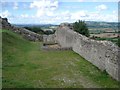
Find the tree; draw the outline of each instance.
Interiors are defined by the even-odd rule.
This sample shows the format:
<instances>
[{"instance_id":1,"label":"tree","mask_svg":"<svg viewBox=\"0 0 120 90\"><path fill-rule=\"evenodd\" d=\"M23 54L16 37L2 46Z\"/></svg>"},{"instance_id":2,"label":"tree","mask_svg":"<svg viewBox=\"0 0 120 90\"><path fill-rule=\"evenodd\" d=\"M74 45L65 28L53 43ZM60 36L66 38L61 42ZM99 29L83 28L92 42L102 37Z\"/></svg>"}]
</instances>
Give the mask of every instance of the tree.
<instances>
[{"instance_id":1,"label":"tree","mask_svg":"<svg viewBox=\"0 0 120 90\"><path fill-rule=\"evenodd\" d=\"M73 29L77 32L88 37L90 36L88 28L85 22L80 20L77 22L77 20L74 24L73 22Z\"/></svg>"}]
</instances>

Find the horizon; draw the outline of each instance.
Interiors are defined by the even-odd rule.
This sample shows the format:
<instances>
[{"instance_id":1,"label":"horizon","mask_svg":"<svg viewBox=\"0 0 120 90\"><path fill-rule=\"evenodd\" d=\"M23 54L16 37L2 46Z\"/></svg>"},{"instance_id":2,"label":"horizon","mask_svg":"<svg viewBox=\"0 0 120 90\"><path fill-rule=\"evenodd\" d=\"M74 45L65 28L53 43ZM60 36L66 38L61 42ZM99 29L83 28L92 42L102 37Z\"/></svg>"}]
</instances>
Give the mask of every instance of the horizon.
<instances>
[{"instance_id":1,"label":"horizon","mask_svg":"<svg viewBox=\"0 0 120 90\"><path fill-rule=\"evenodd\" d=\"M98 0L92 0L91 2L87 2L84 0L70 0L72 1L64 0L66 1L60 0L32 0L24 2L21 2L18 0L15 2L11 1L11 3L9 0L5 0L5 1L0 3L2 7L2 9L0 12L0 16L3 18L8 18L8 21L13 24L52 24L59 25L60 23L67 22L72 23L79 20L89 21L102 22L118 22L118 0L107 0L111 2L102 2L104 1L98 2ZM92 1L96 1L97 2L92 2Z\"/></svg>"},{"instance_id":2,"label":"horizon","mask_svg":"<svg viewBox=\"0 0 120 90\"><path fill-rule=\"evenodd\" d=\"M68 22L61 22L60 24L56 24L46 23L48 24L40 23L37 24L33 23L26 24L22 23L12 23L10 24L17 25L60 25L62 23L70 23ZM111 22L99 21L84 21L87 22L92 22L105 23L120 23L118 22ZM73 21L72 23L74 23ZM8 21L9 21L9 20L8 19Z\"/></svg>"}]
</instances>

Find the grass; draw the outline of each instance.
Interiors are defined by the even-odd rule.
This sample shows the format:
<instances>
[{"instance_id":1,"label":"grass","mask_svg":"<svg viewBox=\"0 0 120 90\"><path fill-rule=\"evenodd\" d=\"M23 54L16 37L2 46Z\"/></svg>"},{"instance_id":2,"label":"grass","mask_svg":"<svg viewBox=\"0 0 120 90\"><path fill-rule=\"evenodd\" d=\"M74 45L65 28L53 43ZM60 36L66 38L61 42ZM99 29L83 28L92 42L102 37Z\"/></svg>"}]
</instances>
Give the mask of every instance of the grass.
<instances>
[{"instance_id":1,"label":"grass","mask_svg":"<svg viewBox=\"0 0 120 90\"><path fill-rule=\"evenodd\" d=\"M113 38L95 38L95 40L105 40L110 41L116 44L117 45L119 45L119 40L118 42L119 37L115 37Z\"/></svg>"},{"instance_id":2,"label":"grass","mask_svg":"<svg viewBox=\"0 0 120 90\"><path fill-rule=\"evenodd\" d=\"M2 89L2 33L0 33L0 89ZM1 32L1 31L0 30L0 32Z\"/></svg>"},{"instance_id":3,"label":"grass","mask_svg":"<svg viewBox=\"0 0 120 90\"><path fill-rule=\"evenodd\" d=\"M2 47L3 58L2 63L3 67L2 68L3 77L2 78L2 82L3 88L118 88L120 84L116 81L112 79L109 75L104 72L102 72L97 68L80 56L72 51L45 51L41 49L42 42L30 42L24 39L20 36L7 30L3 30L2 32L3 38L2 37L3 42Z\"/></svg>"}]
</instances>

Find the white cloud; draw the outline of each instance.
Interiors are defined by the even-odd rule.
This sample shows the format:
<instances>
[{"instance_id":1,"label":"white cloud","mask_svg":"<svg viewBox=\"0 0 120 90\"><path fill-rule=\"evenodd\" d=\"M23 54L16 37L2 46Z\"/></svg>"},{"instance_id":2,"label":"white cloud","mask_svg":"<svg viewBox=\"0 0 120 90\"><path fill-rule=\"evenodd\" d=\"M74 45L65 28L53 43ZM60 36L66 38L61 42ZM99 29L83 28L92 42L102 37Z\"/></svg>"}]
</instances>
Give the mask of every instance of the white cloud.
<instances>
[{"instance_id":1,"label":"white cloud","mask_svg":"<svg viewBox=\"0 0 120 90\"><path fill-rule=\"evenodd\" d=\"M46 12L47 16L54 16L54 13L50 11L48 11Z\"/></svg>"},{"instance_id":2,"label":"white cloud","mask_svg":"<svg viewBox=\"0 0 120 90\"><path fill-rule=\"evenodd\" d=\"M119 0L61 0L59 1L66 2L119 2Z\"/></svg>"},{"instance_id":3,"label":"white cloud","mask_svg":"<svg viewBox=\"0 0 120 90\"><path fill-rule=\"evenodd\" d=\"M36 16L39 17L45 15L45 13L44 9L39 9L41 10L37 10Z\"/></svg>"},{"instance_id":4,"label":"white cloud","mask_svg":"<svg viewBox=\"0 0 120 90\"><path fill-rule=\"evenodd\" d=\"M30 8L57 8L58 6L58 1L56 0L52 1L54 0L42 0L38 1L34 1L30 4Z\"/></svg>"},{"instance_id":5,"label":"white cloud","mask_svg":"<svg viewBox=\"0 0 120 90\"><path fill-rule=\"evenodd\" d=\"M17 16L11 19L15 19L14 21L18 22L22 22L22 21L26 23L26 22L33 23L55 23L68 22L72 22L76 21L80 19L80 20L91 21L109 21L107 22L113 21L117 21L118 17L116 11L112 11L112 13L111 14L107 14L100 12L102 10L106 10L107 8L107 6L103 4L100 5L95 8L98 10L98 11L94 12L89 12L91 11L84 10L73 12L74 11L70 12L68 9L67 11L63 10L59 11L59 9L57 12L58 5L58 1L56 0L57 1L53 0L55 1L49 0L43 0L39 1L33 1L30 5L29 7L37 12L31 15L27 14L29 13L24 14L26 13ZM0 14L3 18L3 16L5 17L9 17L7 16L11 17L11 14L7 11L5 11ZM26 7L26 5L22 6L25 7ZM17 17L17 21L16 19Z\"/></svg>"},{"instance_id":6,"label":"white cloud","mask_svg":"<svg viewBox=\"0 0 120 90\"><path fill-rule=\"evenodd\" d=\"M71 15L71 19L73 22L79 20L92 21L101 21L110 22L114 22L118 21L118 14L114 14L117 12L113 11L113 13L109 14L104 14L100 12L95 11L97 12L90 12L83 10L82 11L76 12L72 14Z\"/></svg>"},{"instance_id":7,"label":"white cloud","mask_svg":"<svg viewBox=\"0 0 120 90\"><path fill-rule=\"evenodd\" d=\"M102 10L106 10L107 8L107 6L103 4L99 5L95 8L100 11Z\"/></svg>"},{"instance_id":8,"label":"white cloud","mask_svg":"<svg viewBox=\"0 0 120 90\"><path fill-rule=\"evenodd\" d=\"M93 21L101 21L114 22L118 21L118 17L117 14L112 13L110 14L104 14L101 12L90 12L83 10L82 11L71 13L68 11L56 12L55 14L50 12L46 13L48 14L47 16L45 15L46 16L37 17L34 15L22 14L16 18L20 18L16 21L19 22L17 21L22 22L22 20L24 24L24 22L26 23L30 23L39 24L37 23L46 24L52 23L54 24L58 24L64 22L70 22L68 23L72 22L71 23L76 21L78 20Z\"/></svg>"},{"instance_id":9,"label":"white cloud","mask_svg":"<svg viewBox=\"0 0 120 90\"><path fill-rule=\"evenodd\" d=\"M66 2L77 2L81 1L88 2L119 2L119 0L61 0L59 1ZM22 0L3 0L0 2L15 2L13 1L20 2L32 2L34 0L24 0L26 1ZM39 1L41 0L37 0L35 1Z\"/></svg>"},{"instance_id":10,"label":"white cloud","mask_svg":"<svg viewBox=\"0 0 120 90\"><path fill-rule=\"evenodd\" d=\"M14 2L13 10L14 8L14 10L18 9L18 3L16 2Z\"/></svg>"},{"instance_id":11,"label":"white cloud","mask_svg":"<svg viewBox=\"0 0 120 90\"><path fill-rule=\"evenodd\" d=\"M81 11L73 13L71 16L71 19L75 19L76 20L84 18L82 17L87 17L89 15L87 14L88 12L84 10L81 10Z\"/></svg>"},{"instance_id":12,"label":"white cloud","mask_svg":"<svg viewBox=\"0 0 120 90\"><path fill-rule=\"evenodd\" d=\"M94 21L101 21L110 22L114 22L118 21L118 15L116 14L102 14L104 13L92 12L94 13L90 13L88 18L86 18L87 20Z\"/></svg>"},{"instance_id":13,"label":"white cloud","mask_svg":"<svg viewBox=\"0 0 120 90\"><path fill-rule=\"evenodd\" d=\"M21 14L21 17L24 18L28 18L30 16L27 14Z\"/></svg>"},{"instance_id":14,"label":"white cloud","mask_svg":"<svg viewBox=\"0 0 120 90\"><path fill-rule=\"evenodd\" d=\"M118 14L118 12L119 11L115 10L111 13L116 14Z\"/></svg>"},{"instance_id":15,"label":"white cloud","mask_svg":"<svg viewBox=\"0 0 120 90\"><path fill-rule=\"evenodd\" d=\"M1 13L0 12L0 16L5 18L6 17L10 16L12 14L7 10L5 11Z\"/></svg>"},{"instance_id":16,"label":"white cloud","mask_svg":"<svg viewBox=\"0 0 120 90\"><path fill-rule=\"evenodd\" d=\"M84 0L77 0L77 2L84 2Z\"/></svg>"},{"instance_id":17,"label":"white cloud","mask_svg":"<svg viewBox=\"0 0 120 90\"><path fill-rule=\"evenodd\" d=\"M32 8L36 8L37 9L36 16L39 17L46 15L50 16L55 15L53 13L58 7L58 1L56 0L43 0L39 1L33 1L30 5L31 10Z\"/></svg>"}]
</instances>

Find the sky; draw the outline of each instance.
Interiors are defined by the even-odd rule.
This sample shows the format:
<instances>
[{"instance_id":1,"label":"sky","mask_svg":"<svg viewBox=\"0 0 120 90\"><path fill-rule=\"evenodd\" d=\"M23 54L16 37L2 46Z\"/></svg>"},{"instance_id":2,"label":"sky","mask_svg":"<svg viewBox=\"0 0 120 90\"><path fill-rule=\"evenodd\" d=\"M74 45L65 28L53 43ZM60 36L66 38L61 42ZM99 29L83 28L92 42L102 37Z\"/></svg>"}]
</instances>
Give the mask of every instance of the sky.
<instances>
[{"instance_id":1,"label":"sky","mask_svg":"<svg viewBox=\"0 0 120 90\"><path fill-rule=\"evenodd\" d=\"M113 22L118 22L118 0L22 0L24 1L18 0L4 0L0 2L0 16L8 18L9 22L13 24L59 24L65 22L69 22L71 23L79 20L90 21L96 21Z\"/></svg>"}]
</instances>

